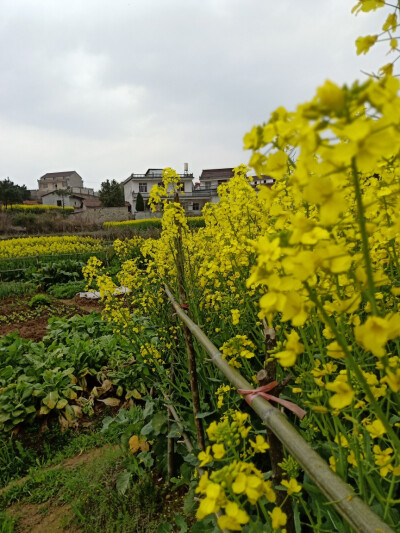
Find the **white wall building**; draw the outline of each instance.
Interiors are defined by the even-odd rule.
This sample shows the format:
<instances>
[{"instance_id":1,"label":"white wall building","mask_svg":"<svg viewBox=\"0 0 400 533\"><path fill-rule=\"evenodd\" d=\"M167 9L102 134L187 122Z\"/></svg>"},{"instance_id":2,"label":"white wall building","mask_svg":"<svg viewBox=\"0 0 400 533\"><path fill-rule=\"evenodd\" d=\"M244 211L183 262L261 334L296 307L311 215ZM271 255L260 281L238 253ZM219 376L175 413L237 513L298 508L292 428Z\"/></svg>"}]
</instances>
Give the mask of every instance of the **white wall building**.
<instances>
[{"instance_id":1,"label":"white wall building","mask_svg":"<svg viewBox=\"0 0 400 533\"><path fill-rule=\"evenodd\" d=\"M133 174L123 182L125 201L130 203L132 213L136 213L136 204L138 193L142 195L145 205L145 211L150 217L150 210L147 204L151 190L154 185L162 184L162 169L148 169L145 174ZM196 215L200 214L200 204L193 195L193 174L189 173L185 170L184 174L180 174L181 183L183 184L183 194L180 193L180 200L188 214Z\"/></svg>"},{"instance_id":2,"label":"white wall building","mask_svg":"<svg viewBox=\"0 0 400 533\"><path fill-rule=\"evenodd\" d=\"M66 195L61 195L54 191L47 193L42 196L42 205L48 205L62 207L72 207L76 210L85 210L88 208L96 208L101 206L101 203L97 195L93 194L87 194L78 192L82 189L85 190L84 188L75 188L79 190Z\"/></svg>"}]
</instances>

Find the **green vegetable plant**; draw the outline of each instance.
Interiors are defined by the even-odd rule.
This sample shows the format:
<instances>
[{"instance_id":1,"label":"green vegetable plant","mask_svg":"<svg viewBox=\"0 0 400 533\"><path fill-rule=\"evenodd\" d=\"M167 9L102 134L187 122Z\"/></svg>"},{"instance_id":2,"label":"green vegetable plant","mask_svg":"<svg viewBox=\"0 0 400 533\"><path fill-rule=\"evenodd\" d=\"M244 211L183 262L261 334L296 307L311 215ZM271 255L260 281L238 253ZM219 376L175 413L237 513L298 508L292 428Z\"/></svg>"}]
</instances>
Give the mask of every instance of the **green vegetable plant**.
<instances>
[{"instance_id":1,"label":"green vegetable plant","mask_svg":"<svg viewBox=\"0 0 400 533\"><path fill-rule=\"evenodd\" d=\"M29 304L28 302L29 307L34 308L42 306L47 306L51 305L52 301L50 297L44 294L37 294L30 299Z\"/></svg>"}]
</instances>

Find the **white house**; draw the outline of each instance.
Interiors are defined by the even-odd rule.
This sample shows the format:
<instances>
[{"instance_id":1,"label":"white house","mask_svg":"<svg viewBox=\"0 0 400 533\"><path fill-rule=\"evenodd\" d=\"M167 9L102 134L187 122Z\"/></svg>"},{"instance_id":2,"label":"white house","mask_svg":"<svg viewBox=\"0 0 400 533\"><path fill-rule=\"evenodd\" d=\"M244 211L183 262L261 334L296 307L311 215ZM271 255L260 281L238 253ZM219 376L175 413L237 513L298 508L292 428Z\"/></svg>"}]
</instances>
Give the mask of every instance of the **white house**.
<instances>
[{"instance_id":1,"label":"white house","mask_svg":"<svg viewBox=\"0 0 400 533\"><path fill-rule=\"evenodd\" d=\"M130 203L132 213L137 213L136 208L137 197L140 192L144 201L146 216L150 216L150 210L147 203L149 198L151 188L155 185L162 184L162 169L149 169L143 174L132 174L123 182L125 201ZM179 176L183 185L183 194L180 193L180 200L188 214L196 215L200 213L201 208L196 196L193 195L193 174L188 172L185 164L185 172Z\"/></svg>"},{"instance_id":2,"label":"white house","mask_svg":"<svg viewBox=\"0 0 400 533\"><path fill-rule=\"evenodd\" d=\"M83 194L79 192L70 192L69 194L61 195L54 191L47 193L42 196L42 205L49 205L61 207L72 207L76 210L85 210L88 208L96 208L101 206L101 203L97 195L94 194L93 189L91 194ZM81 188L77 188L80 189L86 190Z\"/></svg>"},{"instance_id":3,"label":"white house","mask_svg":"<svg viewBox=\"0 0 400 533\"><path fill-rule=\"evenodd\" d=\"M195 186L196 194L198 195L199 201L206 203L207 202L216 203L220 200L217 191L218 186L229 181L234 175L233 168L222 168L220 169L209 169L203 170L200 176L200 181ZM266 185L270 188L274 182L274 179L268 176L261 175L263 176L251 176L252 181L249 184L254 188L260 185Z\"/></svg>"}]
</instances>

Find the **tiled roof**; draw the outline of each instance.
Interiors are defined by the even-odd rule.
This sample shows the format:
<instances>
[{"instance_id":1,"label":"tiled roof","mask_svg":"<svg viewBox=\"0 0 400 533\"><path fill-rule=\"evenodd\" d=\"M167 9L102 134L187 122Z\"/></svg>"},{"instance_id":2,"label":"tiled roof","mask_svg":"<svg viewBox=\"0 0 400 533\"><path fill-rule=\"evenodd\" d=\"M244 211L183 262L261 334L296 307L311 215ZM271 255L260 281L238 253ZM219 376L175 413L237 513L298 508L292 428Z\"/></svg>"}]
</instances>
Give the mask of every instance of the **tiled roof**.
<instances>
[{"instance_id":1,"label":"tiled roof","mask_svg":"<svg viewBox=\"0 0 400 533\"><path fill-rule=\"evenodd\" d=\"M72 174L77 171L64 171L60 172L57 172L47 173L40 178L41 179L52 179L60 177L60 178L65 177L66 177Z\"/></svg>"},{"instance_id":2,"label":"tiled roof","mask_svg":"<svg viewBox=\"0 0 400 533\"><path fill-rule=\"evenodd\" d=\"M220 169L209 169L203 170L201 175L200 176L200 180L209 179L228 179L232 177L233 177L233 168L222 168Z\"/></svg>"}]
</instances>

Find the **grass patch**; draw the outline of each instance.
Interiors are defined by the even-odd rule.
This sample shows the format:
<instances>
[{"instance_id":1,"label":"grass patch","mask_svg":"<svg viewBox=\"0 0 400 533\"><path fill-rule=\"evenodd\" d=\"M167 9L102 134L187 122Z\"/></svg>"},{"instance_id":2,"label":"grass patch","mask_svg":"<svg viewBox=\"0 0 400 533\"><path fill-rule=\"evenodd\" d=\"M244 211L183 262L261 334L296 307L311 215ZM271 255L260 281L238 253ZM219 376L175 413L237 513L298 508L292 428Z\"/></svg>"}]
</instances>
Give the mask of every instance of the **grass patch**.
<instances>
[{"instance_id":1,"label":"grass patch","mask_svg":"<svg viewBox=\"0 0 400 533\"><path fill-rule=\"evenodd\" d=\"M40 432L40 424L36 423L17 440L11 436L7 438L0 438L0 488L6 486L11 482L41 468L57 464L68 458L76 456L107 444L117 442L117 437L111 433L88 432L77 433L71 430L61 431L60 427L57 422L46 432Z\"/></svg>"},{"instance_id":2,"label":"grass patch","mask_svg":"<svg viewBox=\"0 0 400 533\"><path fill-rule=\"evenodd\" d=\"M58 283L50 286L47 292L57 299L70 299L74 297L78 292L83 292L86 285L86 281L82 280L72 281L65 283Z\"/></svg>"},{"instance_id":3,"label":"grass patch","mask_svg":"<svg viewBox=\"0 0 400 533\"><path fill-rule=\"evenodd\" d=\"M11 282L0 282L0 299L4 299L13 296L29 295L35 293L37 289L37 284L30 282L19 282L13 281Z\"/></svg>"},{"instance_id":4,"label":"grass patch","mask_svg":"<svg viewBox=\"0 0 400 533\"><path fill-rule=\"evenodd\" d=\"M16 501L42 504L51 500L52 505L69 504L74 512L72 523L84 533L96 533L103 530L109 533L157 533L160 523L169 521L173 523L175 518L183 508L183 495L176 492L168 495L166 485L151 472L144 472L139 479L134 480L124 495L119 494L116 489L116 478L123 469L124 458L122 450L118 448L112 448L107 450L91 462L78 466L72 470L55 469L46 471L42 470L34 473L22 484L13 486L0 495L0 507L3 511Z\"/></svg>"},{"instance_id":5,"label":"grass patch","mask_svg":"<svg viewBox=\"0 0 400 533\"><path fill-rule=\"evenodd\" d=\"M16 520L8 515L6 512L0 512L0 533L13 533L14 531L14 527Z\"/></svg>"}]
</instances>

